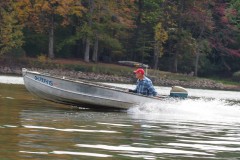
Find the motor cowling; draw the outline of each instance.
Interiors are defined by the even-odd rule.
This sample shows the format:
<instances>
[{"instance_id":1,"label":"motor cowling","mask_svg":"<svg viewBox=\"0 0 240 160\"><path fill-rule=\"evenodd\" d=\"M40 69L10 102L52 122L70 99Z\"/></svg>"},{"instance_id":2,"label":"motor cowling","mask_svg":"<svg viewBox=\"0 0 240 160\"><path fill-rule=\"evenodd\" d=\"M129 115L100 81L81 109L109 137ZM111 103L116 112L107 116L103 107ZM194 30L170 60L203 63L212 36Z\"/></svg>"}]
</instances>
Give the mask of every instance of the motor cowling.
<instances>
[{"instance_id":1,"label":"motor cowling","mask_svg":"<svg viewBox=\"0 0 240 160\"><path fill-rule=\"evenodd\" d=\"M186 98L188 97L188 93L186 89L180 86L172 86L172 89L170 91L170 97L173 97Z\"/></svg>"}]
</instances>

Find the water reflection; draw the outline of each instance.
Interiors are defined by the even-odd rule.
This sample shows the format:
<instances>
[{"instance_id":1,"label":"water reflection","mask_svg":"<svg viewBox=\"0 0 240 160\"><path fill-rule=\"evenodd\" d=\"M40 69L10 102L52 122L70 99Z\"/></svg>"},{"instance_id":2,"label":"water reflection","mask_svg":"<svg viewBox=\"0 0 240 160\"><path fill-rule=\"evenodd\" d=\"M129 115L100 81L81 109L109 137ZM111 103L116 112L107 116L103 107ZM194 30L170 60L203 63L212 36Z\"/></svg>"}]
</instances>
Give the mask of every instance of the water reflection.
<instances>
[{"instance_id":1,"label":"water reflection","mask_svg":"<svg viewBox=\"0 0 240 160\"><path fill-rule=\"evenodd\" d=\"M34 126L24 125L26 126L22 126L26 128L37 129L52 130L67 132L82 132L97 133L119 133L115 131L105 130L94 130L78 129L71 129L67 128L63 129L48 127L42 126Z\"/></svg>"},{"instance_id":2,"label":"water reflection","mask_svg":"<svg viewBox=\"0 0 240 160\"><path fill-rule=\"evenodd\" d=\"M20 153L34 157L39 154L42 158L47 158L51 157L58 158L70 158L71 156L84 157L124 158L135 158L156 159L160 158L181 159L189 158L196 159L207 157L213 159L221 159L221 155L224 153L230 157L234 155L233 157L239 156L240 140L240 124L236 121L230 121L224 122L219 120L215 121L189 120L189 118L183 119L172 119L170 111L169 116L154 118L148 110L147 115L152 118L140 117L136 117L135 112L128 113L122 112L118 113L114 112L96 112L89 110L82 110L52 109L46 108L43 110L37 110L37 113L33 110L24 110L21 114L23 132L18 135L22 138L20 144L21 148ZM161 110L156 113L156 109L153 113L162 116Z\"/></svg>"},{"instance_id":3,"label":"water reflection","mask_svg":"<svg viewBox=\"0 0 240 160\"><path fill-rule=\"evenodd\" d=\"M187 99L182 101L174 100L169 100L163 101L159 104L152 103L133 107L126 111L99 111L74 107L53 103L39 99L28 92L23 85L4 84L0 84L0 136L2 137L0 141L5 146L0 148L0 159L100 159L177 159L237 159L240 155L240 109L239 100L233 102L229 99L207 98L203 97L199 99Z\"/></svg>"},{"instance_id":4,"label":"water reflection","mask_svg":"<svg viewBox=\"0 0 240 160\"><path fill-rule=\"evenodd\" d=\"M75 146L82 147L91 148L95 149L99 149L113 151L117 151L125 153L125 152L129 154L129 153L134 152L137 156L140 152L140 154L144 152L155 153L159 154L160 153L165 154L163 153L172 154L188 154L195 155L193 154L200 155L211 155L206 153L201 152L189 151L180 150L168 148L157 148L145 147L147 148L141 147L136 147L125 145L117 146L103 145L99 144L95 145L83 144L78 144Z\"/></svg>"}]
</instances>

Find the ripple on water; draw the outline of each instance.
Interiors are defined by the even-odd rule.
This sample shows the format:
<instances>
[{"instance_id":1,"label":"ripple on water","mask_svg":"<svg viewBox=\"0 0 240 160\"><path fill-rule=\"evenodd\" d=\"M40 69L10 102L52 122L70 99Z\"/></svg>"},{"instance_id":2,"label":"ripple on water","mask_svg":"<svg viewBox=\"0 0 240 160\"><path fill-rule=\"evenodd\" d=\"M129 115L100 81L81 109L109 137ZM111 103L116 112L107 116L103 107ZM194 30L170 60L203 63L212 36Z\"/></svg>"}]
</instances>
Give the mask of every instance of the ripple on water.
<instances>
[{"instance_id":1,"label":"ripple on water","mask_svg":"<svg viewBox=\"0 0 240 160\"><path fill-rule=\"evenodd\" d=\"M53 130L67 132L82 132L97 133L120 133L116 131L106 130L94 130L78 129L68 129L66 128L62 129L50 127L40 126L34 126L24 125L25 128L38 129Z\"/></svg>"},{"instance_id":2,"label":"ripple on water","mask_svg":"<svg viewBox=\"0 0 240 160\"><path fill-rule=\"evenodd\" d=\"M200 155L213 155L208 153L193 151L189 151L177 149L165 148L153 148L149 147L147 148L141 147L137 147L122 145L116 146L106 145L96 144L98 145L82 144L76 144L76 146L84 148L100 149L112 151L125 151L126 153L137 152L141 153L145 152L152 153L160 153L165 154L163 153L172 154L170 153L179 154L183 154Z\"/></svg>"},{"instance_id":3,"label":"ripple on water","mask_svg":"<svg viewBox=\"0 0 240 160\"><path fill-rule=\"evenodd\" d=\"M44 155L52 154L63 155L75 155L84 156L97 157L104 158L108 157L112 157L111 155L103 154L94 153L86 152L78 152L64 151L60 151L44 152L40 152L24 151L18 151L21 153L35 154Z\"/></svg>"}]
</instances>

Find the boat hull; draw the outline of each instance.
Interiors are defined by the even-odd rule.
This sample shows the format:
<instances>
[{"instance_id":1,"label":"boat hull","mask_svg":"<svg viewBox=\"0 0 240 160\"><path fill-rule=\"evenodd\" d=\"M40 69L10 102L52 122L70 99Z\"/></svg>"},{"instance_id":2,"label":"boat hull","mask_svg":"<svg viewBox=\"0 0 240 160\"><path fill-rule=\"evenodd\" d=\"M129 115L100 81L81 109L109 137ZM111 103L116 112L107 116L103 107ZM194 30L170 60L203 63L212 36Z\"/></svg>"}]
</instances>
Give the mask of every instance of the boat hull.
<instances>
[{"instance_id":1,"label":"boat hull","mask_svg":"<svg viewBox=\"0 0 240 160\"><path fill-rule=\"evenodd\" d=\"M86 81L78 80L74 80L57 77L52 76L47 74L43 74L38 72L29 71L26 69L22 70L23 75L24 83L28 91L44 99L60 103L70 104L85 107L106 108L106 107L123 109L127 109L130 107L144 103L149 102L159 102L163 97L154 98L140 95L131 93L126 91L126 89L122 88L118 88L113 86L105 85L98 83L94 83Z\"/></svg>"}]
</instances>

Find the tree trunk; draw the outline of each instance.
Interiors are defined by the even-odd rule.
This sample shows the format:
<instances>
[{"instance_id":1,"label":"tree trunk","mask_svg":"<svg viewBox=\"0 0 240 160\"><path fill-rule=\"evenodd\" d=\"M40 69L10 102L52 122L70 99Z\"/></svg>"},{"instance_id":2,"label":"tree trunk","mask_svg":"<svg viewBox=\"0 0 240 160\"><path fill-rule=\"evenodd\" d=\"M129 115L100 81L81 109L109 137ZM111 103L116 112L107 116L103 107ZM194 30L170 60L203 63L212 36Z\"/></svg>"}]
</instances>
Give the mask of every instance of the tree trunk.
<instances>
[{"instance_id":1,"label":"tree trunk","mask_svg":"<svg viewBox=\"0 0 240 160\"><path fill-rule=\"evenodd\" d=\"M159 57L159 51L160 53L158 45L157 45L155 41L154 50L154 69L157 69L158 65Z\"/></svg>"},{"instance_id":2,"label":"tree trunk","mask_svg":"<svg viewBox=\"0 0 240 160\"><path fill-rule=\"evenodd\" d=\"M222 61L224 66L225 66L229 73L231 71L231 67L227 64L222 55L220 55L221 59L221 61Z\"/></svg>"},{"instance_id":3,"label":"tree trunk","mask_svg":"<svg viewBox=\"0 0 240 160\"><path fill-rule=\"evenodd\" d=\"M177 73L178 71L178 53L175 53L174 58L174 72Z\"/></svg>"},{"instance_id":4,"label":"tree trunk","mask_svg":"<svg viewBox=\"0 0 240 160\"><path fill-rule=\"evenodd\" d=\"M94 43L94 48L92 60L95 62L98 62L98 45L99 41L96 35L96 39Z\"/></svg>"},{"instance_id":5,"label":"tree trunk","mask_svg":"<svg viewBox=\"0 0 240 160\"><path fill-rule=\"evenodd\" d=\"M88 25L91 30L92 28L92 18L94 7L94 0L90 0L88 1L89 9L89 13L90 15L88 21ZM90 46L90 39L89 35L86 39L86 46L85 50L84 59L85 62L89 62L89 58Z\"/></svg>"},{"instance_id":6,"label":"tree trunk","mask_svg":"<svg viewBox=\"0 0 240 160\"><path fill-rule=\"evenodd\" d=\"M197 78L198 74L198 66L200 53L199 52L199 48L197 48L196 56L195 63L195 70L194 74Z\"/></svg>"},{"instance_id":7,"label":"tree trunk","mask_svg":"<svg viewBox=\"0 0 240 160\"><path fill-rule=\"evenodd\" d=\"M81 57L81 45L82 41L78 40L76 42L76 52L75 56L77 57Z\"/></svg>"},{"instance_id":8,"label":"tree trunk","mask_svg":"<svg viewBox=\"0 0 240 160\"><path fill-rule=\"evenodd\" d=\"M84 60L85 62L89 62L89 58L90 46L90 41L88 37L86 40L86 46L84 56Z\"/></svg>"},{"instance_id":9,"label":"tree trunk","mask_svg":"<svg viewBox=\"0 0 240 160\"><path fill-rule=\"evenodd\" d=\"M200 52L200 45L199 47L203 34L205 29L203 25L202 24L200 33L198 37L198 42L196 50L196 54L195 67L195 72L194 74L197 78L198 74L198 70L199 58L201 53Z\"/></svg>"},{"instance_id":10,"label":"tree trunk","mask_svg":"<svg viewBox=\"0 0 240 160\"><path fill-rule=\"evenodd\" d=\"M48 54L50 59L54 59L55 58L54 53L54 22L53 13L51 16L51 20L49 32L49 52L48 50L49 53Z\"/></svg>"}]
</instances>

